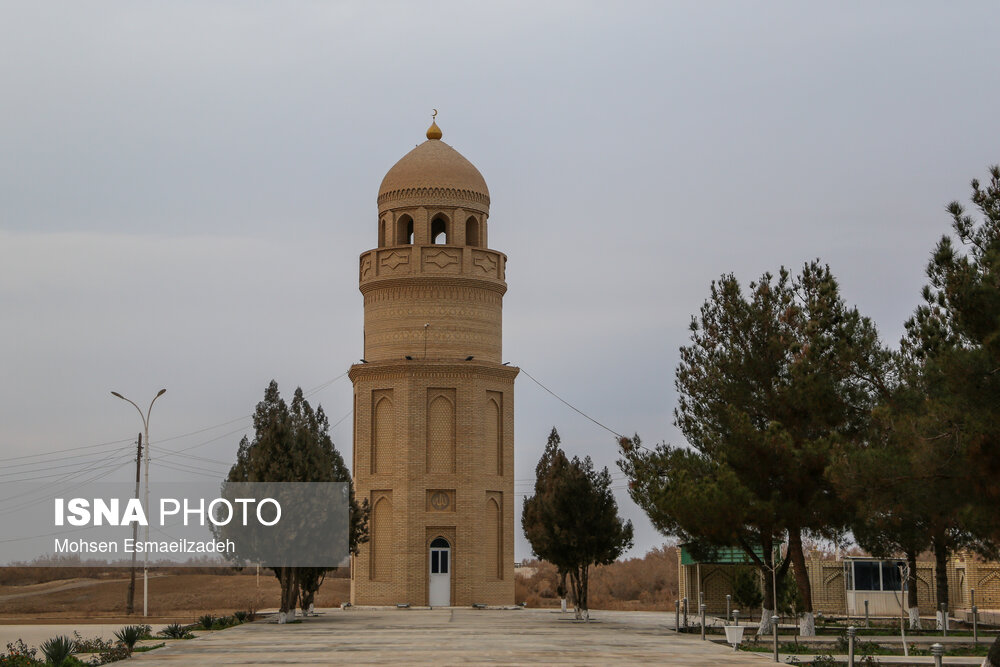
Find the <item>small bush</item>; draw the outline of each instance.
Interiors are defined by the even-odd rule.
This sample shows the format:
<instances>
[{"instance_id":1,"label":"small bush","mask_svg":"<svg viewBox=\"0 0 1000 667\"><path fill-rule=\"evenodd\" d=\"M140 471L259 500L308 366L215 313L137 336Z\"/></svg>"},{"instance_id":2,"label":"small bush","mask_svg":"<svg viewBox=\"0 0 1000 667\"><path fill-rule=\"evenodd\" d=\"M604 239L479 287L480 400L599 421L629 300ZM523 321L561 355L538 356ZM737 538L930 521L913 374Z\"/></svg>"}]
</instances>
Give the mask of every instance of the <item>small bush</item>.
<instances>
[{"instance_id":1,"label":"small bush","mask_svg":"<svg viewBox=\"0 0 1000 667\"><path fill-rule=\"evenodd\" d=\"M832 655L816 655L810 663L802 663L816 667L838 667L839 663Z\"/></svg>"},{"instance_id":2,"label":"small bush","mask_svg":"<svg viewBox=\"0 0 1000 667\"><path fill-rule=\"evenodd\" d=\"M243 623L247 622L250 614L246 611L237 611L232 615L238 623Z\"/></svg>"},{"instance_id":3,"label":"small bush","mask_svg":"<svg viewBox=\"0 0 1000 667\"><path fill-rule=\"evenodd\" d=\"M145 627L137 625L129 625L122 628L114 633L117 640L127 647L129 654L134 650L135 644L145 635Z\"/></svg>"},{"instance_id":4,"label":"small bush","mask_svg":"<svg viewBox=\"0 0 1000 667\"><path fill-rule=\"evenodd\" d=\"M43 643L40 648L47 661L56 667L62 667L71 656L75 649L75 641L69 637L64 635L60 635L52 638Z\"/></svg>"},{"instance_id":5,"label":"small bush","mask_svg":"<svg viewBox=\"0 0 1000 667\"><path fill-rule=\"evenodd\" d=\"M678 575L676 547L663 546L649 551L641 558L624 559L608 565L592 567L590 576L589 605L591 609L642 610L673 610L673 605L678 593ZM558 607L560 603L558 594L559 576L556 567L549 562L534 560L525 563L525 569L515 574L515 601L526 602L528 607Z\"/></svg>"},{"instance_id":6,"label":"small bush","mask_svg":"<svg viewBox=\"0 0 1000 667\"><path fill-rule=\"evenodd\" d=\"M99 665L103 665L122 660L128 659L131 654L127 646L121 645L112 646L100 652L100 653L95 664Z\"/></svg>"},{"instance_id":7,"label":"small bush","mask_svg":"<svg viewBox=\"0 0 1000 667\"><path fill-rule=\"evenodd\" d=\"M198 621L201 627L205 630L211 630L216 620L211 614L207 614L199 617Z\"/></svg>"},{"instance_id":8,"label":"small bush","mask_svg":"<svg viewBox=\"0 0 1000 667\"><path fill-rule=\"evenodd\" d=\"M760 609L763 599L761 578L758 569L746 565L736 566L733 573L732 600L739 609L746 610Z\"/></svg>"},{"instance_id":9,"label":"small bush","mask_svg":"<svg viewBox=\"0 0 1000 667\"><path fill-rule=\"evenodd\" d=\"M532 589L528 582L528 578L518 575L514 577L515 602L520 603L526 601L532 594Z\"/></svg>"},{"instance_id":10,"label":"small bush","mask_svg":"<svg viewBox=\"0 0 1000 667\"><path fill-rule=\"evenodd\" d=\"M176 639L188 639L193 636L186 626L178 624L170 624L158 633L165 638Z\"/></svg>"},{"instance_id":11,"label":"small bush","mask_svg":"<svg viewBox=\"0 0 1000 667\"><path fill-rule=\"evenodd\" d=\"M0 654L0 667L33 667L44 664L35 658L37 649L27 647L21 638L14 642L8 643L6 652Z\"/></svg>"},{"instance_id":12,"label":"small bush","mask_svg":"<svg viewBox=\"0 0 1000 667\"><path fill-rule=\"evenodd\" d=\"M101 638L83 639L78 631L74 631L73 636L76 646L76 652L81 653L99 653L109 649L114 646L113 642Z\"/></svg>"}]
</instances>

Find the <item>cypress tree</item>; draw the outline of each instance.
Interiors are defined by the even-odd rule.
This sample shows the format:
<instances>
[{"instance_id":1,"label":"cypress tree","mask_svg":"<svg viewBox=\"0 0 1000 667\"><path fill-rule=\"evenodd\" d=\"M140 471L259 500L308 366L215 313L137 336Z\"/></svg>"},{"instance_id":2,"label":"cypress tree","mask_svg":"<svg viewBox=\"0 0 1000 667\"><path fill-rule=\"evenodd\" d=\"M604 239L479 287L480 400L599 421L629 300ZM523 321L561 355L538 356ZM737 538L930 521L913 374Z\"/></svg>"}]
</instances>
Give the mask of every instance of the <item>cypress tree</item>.
<instances>
[{"instance_id":1,"label":"cypress tree","mask_svg":"<svg viewBox=\"0 0 1000 667\"><path fill-rule=\"evenodd\" d=\"M350 501L349 516L350 526L349 545L351 553L357 553L358 546L367 540L367 499L360 503L355 499L350 472L329 435L329 422L321 406L314 410L304 397L301 388L296 389L290 406L281 398L277 383L272 380L265 391L263 400L257 404L253 417L255 433L253 440L243 437L240 443L236 462L230 470L227 481L234 482L344 482L350 484ZM278 622L283 622L299 601L303 613L310 611L315 594L323 582L326 572L335 568L274 567L274 572L281 585L281 597Z\"/></svg>"},{"instance_id":2,"label":"cypress tree","mask_svg":"<svg viewBox=\"0 0 1000 667\"><path fill-rule=\"evenodd\" d=\"M523 530L537 556L554 564L562 577L568 575L573 591L575 610L577 619L589 620L588 590L590 566L611 563L632 545L633 529L630 521L621 521L611 487L611 478L607 468L597 471L589 457L568 459L561 449L557 431L554 427L536 469L535 494L525 500L522 516Z\"/></svg>"}]
</instances>

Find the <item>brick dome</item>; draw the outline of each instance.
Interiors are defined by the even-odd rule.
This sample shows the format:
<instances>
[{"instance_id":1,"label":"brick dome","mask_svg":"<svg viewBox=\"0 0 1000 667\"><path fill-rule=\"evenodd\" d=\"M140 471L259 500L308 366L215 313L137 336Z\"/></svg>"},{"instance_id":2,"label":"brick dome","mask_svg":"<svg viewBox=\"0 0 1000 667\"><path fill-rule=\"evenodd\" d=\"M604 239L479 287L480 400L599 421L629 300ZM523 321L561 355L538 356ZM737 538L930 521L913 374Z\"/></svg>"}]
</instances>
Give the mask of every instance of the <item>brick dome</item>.
<instances>
[{"instance_id":1,"label":"brick dome","mask_svg":"<svg viewBox=\"0 0 1000 667\"><path fill-rule=\"evenodd\" d=\"M485 181L478 169L456 150L438 138L430 138L413 149L397 162L386 174L379 188L378 203L379 211L406 206L431 204L463 206L488 213L489 192ZM436 125L428 132L428 136L440 136L440 131L434 132Z\"/></svg>"}]
</instances>

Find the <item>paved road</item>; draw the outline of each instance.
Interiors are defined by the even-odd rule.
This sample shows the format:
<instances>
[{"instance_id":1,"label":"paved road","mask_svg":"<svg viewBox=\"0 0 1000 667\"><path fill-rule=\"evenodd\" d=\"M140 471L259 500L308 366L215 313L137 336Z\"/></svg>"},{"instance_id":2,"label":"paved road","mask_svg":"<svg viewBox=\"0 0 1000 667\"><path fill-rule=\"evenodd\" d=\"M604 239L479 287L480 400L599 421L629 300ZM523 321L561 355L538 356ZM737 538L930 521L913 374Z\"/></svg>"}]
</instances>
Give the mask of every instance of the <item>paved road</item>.
<instances>
[{"instance_id":1,"label":"paved road","mask_svg":"<svg viewBox=\"0 0 1000 667\"><path fill-rule=\"evenodd\" d=\"M761 667L769 662L768 657L739 652L699 638L675 635L668 627L674 619L672 613L595 611L589 624L574 622L571 615L548 610L481 610L454 608L427 610L321 610L323 615L285 626L259 622L217 632L193 640L169 642L165 648L136 656L133 660L144 667L194 665L327 665L345 663L353 665L474 664L571 664L576 665L655 664L682 667L720 665Z\"/></svg>"}]
</instances>

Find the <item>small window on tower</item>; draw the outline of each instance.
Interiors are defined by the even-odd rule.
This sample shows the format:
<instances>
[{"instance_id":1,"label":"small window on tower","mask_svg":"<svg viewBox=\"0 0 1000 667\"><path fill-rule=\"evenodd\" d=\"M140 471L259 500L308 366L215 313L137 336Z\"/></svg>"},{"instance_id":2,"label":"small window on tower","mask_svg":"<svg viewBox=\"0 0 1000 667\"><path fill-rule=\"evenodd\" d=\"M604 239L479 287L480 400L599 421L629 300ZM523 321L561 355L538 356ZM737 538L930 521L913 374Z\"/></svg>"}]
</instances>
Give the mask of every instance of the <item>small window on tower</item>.
<instances>
[{"instance_id":1,"label":"small window on tower","mask_svg":"<svg viewBox=\"0 0 1000 667\"><path fill-rule=\"evenodd\" d=\"M413 233L414 227L412 218L407 215L403 215L397 221L397 234L396 245L407 245L413 243Z\"/></svg>"},{"instance_id":2,"label":"small window on tower","mask_svg":"<svg viewBox=\"0 0 1000 667\"><path fill-rule=\"evenodd\" d=\"M479 224L475 217L469 217L466 223L466 244L475 247L480 247L479 232Z\"/></svg>"},{"instance_id":3,"label":"small window on tower","mask_svg":"<svg viewBox=\"0 0 1000 667\"><path fill-rule=\"evenodd\" d=\"M433 218L431 225L431 242L434 244L448 244L447 233L447 221L441 216Z\"/></svg>"}]
</instances>

